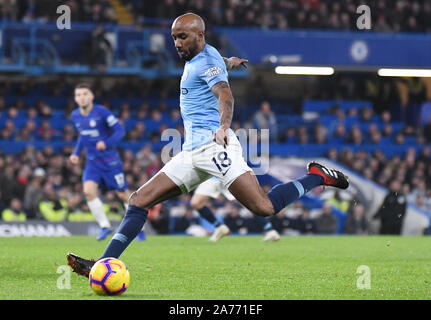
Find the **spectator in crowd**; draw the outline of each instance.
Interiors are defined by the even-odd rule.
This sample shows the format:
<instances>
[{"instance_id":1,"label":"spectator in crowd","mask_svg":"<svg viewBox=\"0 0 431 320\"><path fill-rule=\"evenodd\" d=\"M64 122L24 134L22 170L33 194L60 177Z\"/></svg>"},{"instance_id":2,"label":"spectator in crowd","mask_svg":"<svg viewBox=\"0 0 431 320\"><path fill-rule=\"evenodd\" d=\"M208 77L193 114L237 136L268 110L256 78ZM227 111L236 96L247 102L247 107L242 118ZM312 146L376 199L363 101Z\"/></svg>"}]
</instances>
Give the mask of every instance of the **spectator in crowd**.
<instances>
[{"instance_id":1,"label":"spectator in crowd","mask_svg":"<svg viewBox=\"0 0 431 320\"><path fill-rule=\"evenodd\" d=\"M342 123L340 123L336 125L331 141L335 142L333 143L339 143L337 144L343 143L345 142L347 134L346 133L346 129L344 124Z\"/></svg>"},{"instance_id":2,"label":"spectator in crowd","mask_svg":"<svg viewBox=\"0 0 431 320\"><path fill-rule=\"evenodd\" d=\"M393 180L390 185L390 192L386 196L380 208L377 212L373 217L375 219L380 219L380 234L389 234L400 235L403 223L404 217L406 213L406 196L402 192L401 187L401 183L397 180Z\"/></svg>"},{"instance_id":3,"label":"spectator in crowd","mask_svg":"<svg viewBox=\"0 0 431 320\"><path fill-rule=\"evenodd\" d=\"M23 206L27 214L28 218L32 219L36 218L40 218L39 204L42 200L44 195L43 192L43 181L46 173L43 168L38 167L34 170L32 178L29 183L25 190Z\"/></svg>"},{"instance_id":4,"label":"spectator in crowd","mask_svg":"<svg viewBox=\"0 0 431 320\"><path fill-rule=\"evenodd\" d=\"M13 193L13 195L19 199L23 199L26 188L29 182L30 177L31 173L31 169L28 165L24 165L19 169L17 174L15 183L12 185L7 186L12 189Z\"/></svg>"},{"instance_id":5,"label":"spectator in crowd","mask_svg":"<svg viewBox=\"0 0 431 320\"><path fill-rule=\"evenodd\" d=\"M394 141L395 144L402 145L405 143L405 136L400 132L396 134Z\"/></svg>"},{"instance_id":6,"label":"spectator in crowd","mask_svg":"<svg viewBox=\"0 0 431 320\"><path fill-rule=\"evenodd\" d=\"M360 110L360 120L363 122L370 122L372 120L373 114L373 110L370 108L366 107L362 107Z\"/></svg>"},{"instance_id":7,"label":"spectator in crowd","mask_svg":"<svg viewBox=\"0 0 431 320\"><path fill-rule=\"evenodd\" d=\"M53 183L44 184L43 191L44 192L42 201L39 204L39 211L45 220L54 222L57 221L62 221L66 219L68 213L67 206L67 202L65 199L61 199L59 194L55 190Z\"/></svg>"},{"instance_id":8,"label":"spectator in crowd","mask_svg":"<svg viewBox=\"0 0 431 320\"><path fill-rule=\"evenodd\" d=\"M309 142L309 138L307 130L308 129L304 126L306 125L300 125L297 129L297 142L300 144L308 144Z\"/></svg>"},{"instance_id":9,"label":"spectator in crowd","mask_svg":"<svg viewBox=\"0 0 431 320\"><path fill-rule=\"evenodd\" d=\"M9 222L18 221L26 221L26 215L22 208L22 204L20 199L14 197L11 201L10 206L2 211L2 220L5 221Z\"/></svg>"},{"instance_id":10,"label":"spectator in crowd","mask_svg":"<svg viewBox=\"0 0 431 320\"><path fill-rule=\"evenodd\" d=\"M198 224L198 220L197 216L193 214L193 210L190 208L186 208L184 215L181 216L176 219L174 225L172 230L171 228L171 232L185 232L190 226L194 224Z\"/></svg>"},{"instance_id":11,"label":"spectator in crowd","mask_svg":"<svg viewBox=\"0 0 431 320\"><path fill-rule=\"evenodd\" d=\"M149 178L153 177L161 168L162 167L161 162L159 157L155 157L152 161L147 167L145 171Z\"/></svg>"},{"instance_id":12,"label":"spectator in crowd","mask_svg":"<svg viewBox=\"0 0 431 320\"><path fill-rule=\"evenodd\" d=\"M319 144L323 144L327 143L327 129L321 124L319 123L318 122L314 128L314 135L315 143Z\"/></svg>"},{"instance_id":13,"label":"spectator in crowd","mask_svg":"<svg viewBox=\"0 0 431 320\"><path fill-rule=\"evenodd\" d=\"M279 139L279 142L284 143L294 143L296 140L296 132L295 127L291 126L290 126L284 130Z\"/></svg>"},{"instance_id":14,"label":"spectator in crowd","mask_svg":"<svg viewBox=\"0 0 431 320\"><path fill-rule=\"evenodd\" d=\"M112 57L113 51L112 46L110 42L107 38L103 27L99 25L95 27L93 31L89 40L89 44L85 46L85 52L89 54L88 58L90 67L99 69L103 70L108 67L112 64Z\"/></svg>"},{"instance_id":15,"label":"spectator in crowd","mask_svg":"<svg viewBox=\"0 0 431 320\"><path fill-rule=\"evenodd\" d=\"M331 206L330 205L325 203L322 208L320 215L316 218L316 232L320 234L335 234L337 225L337 221L332 212Z\"/></svg>"},{"instance_id":16,"label":"spectator in crowd","mask_svg":"<svg viewBox=\"0 0 431 320\"><path fill-rule=\"evenodd\" d=\"M391 113L387 110L386 110L381 113L381 121L385 124L390 124L391 122Z\"/></svg>"},{"instance_id":17,"label":"spectator in crowd","mask_svg":"<svg viewBox=\"0 0 431 320\"><path fill-rule=\"evenodd\" d=\"M240 216L239 208L233 203L228 201L227 205L228 209L228 213L227 214L224 218L224 222L233 233L242 232L248 232L247 227L246 220Z\"/></svg>"},{"instance_id":18,"label":"spectator in crowd","mask_svg":"<svg viewBox=\"0 0 431 320\"><path fill-rule=\"evenodd\" d=\"M384 137L391 137L393 134L393 129L392 124L388 123L383 126L382 135Z\"/></svg>"},{"instance_id":19,"label":"spectator in crowd","mask_svg":"<svg viewBox=\"0 0 431 320\"><path fill-rule=\"evenodd\" d=\"M344 233L348 234L357 235L368 235L368 222L365 215L365 209L363 205L357 202L356 205L354 205L349 213L344 226Z\"/></svg>"},{"instance_id":20,"label":"spectator in crowd","mask_svg":"<svg viewBox=\"0 0 431 320\"><path fill-rule=\"evenodd\" d=\"M158 234L168 234L169 232L169 211L166 206L160 203L151 209L148 216L148 221L153 229L155 229Z\"/></svg>"},{"instance_id":21,"label":"spectator in crowd","mask_svg":"<svg viewBox=\"0 0 431 320\"><path fill-rule=\"evenodd\" d=\"M304 208L304 209L299 217L295 222L295 227L301 234L312 235L316 233L316 224L315 220L311 218L310 211L308 208Z\"/></svg>"},{"instance_id":22,"label":"spectator in crowd","mask_svg":"<svg viewBox=\"0 0 431 320\"><path fill-rule=\"evenodd\" d=\"M347 212L351 204L351 202L344 194L338 190L333 191L333 196L332 196L326 200L327 203L340 210L344 212Z\"/></svg>"},{"instance_id":23,"label":"spectator in crowd","mask_svg":"<svg viewBox=\"0 0 431 320\"><path fill-rule=\"evenodd\" d=\"M430 116L427 123L424 125L423 130L423 134L425 138L428 143L431 143L431 116Z\"/></svg>"},{"instance_id":24,"label":"spectator in crowd","mask_svg":"<svg viewBox=\"0 0 431 320\"><path fill-rule=\"evenodd\" d=\"M286 208L284 214L289 220L294 221L300 217L305 209L304 205L303 205L302 201L295 201L295 202L287 207Z\"/></svg>"},{"instance_id":25,"label":"spectator in crowd","mask_svg":"<svg viewBox=\"0 0 431 320\"><path fill-rule=\"evenodd\" d=\"M271 109L271 104L267 101L263 101L260 106L260 110L255 113L254 118L255 127L261 130L264 129L269 129L270 140L274 141L275 140L277 139L278 135L278 128L276 118L274 113Z\"/></svg>"},{"instance_id":26,"label":"spectator in crowd","mask_svg":"<svg viewBox=\"0 0 431 320\"><path fill-rule=\"evenodd\" d=\"M357 124L356 124L352 126L347 142L350 143L357 145L361 145L363 142L363 134L361 130Z\"/></svg>"},{"instance_id":27,"label":"spectator in crowd","mask_svg":"<svg viewBox=\"0 0 431 320\"><path fill-rule=\"evenodd\" d=\"M280 213L274 216L269 219L272 225L273 229L274 229L281 234L288 234L290 228L291 229L292 227L291 220L286 217L285 213L285 209L283 209L283 210L279 212ZM258 219L253 218L252 217L258 225L257 220ZM258 231L259 232L260 232L262 227L261 225Z\"/></svg>"}]
</instances>

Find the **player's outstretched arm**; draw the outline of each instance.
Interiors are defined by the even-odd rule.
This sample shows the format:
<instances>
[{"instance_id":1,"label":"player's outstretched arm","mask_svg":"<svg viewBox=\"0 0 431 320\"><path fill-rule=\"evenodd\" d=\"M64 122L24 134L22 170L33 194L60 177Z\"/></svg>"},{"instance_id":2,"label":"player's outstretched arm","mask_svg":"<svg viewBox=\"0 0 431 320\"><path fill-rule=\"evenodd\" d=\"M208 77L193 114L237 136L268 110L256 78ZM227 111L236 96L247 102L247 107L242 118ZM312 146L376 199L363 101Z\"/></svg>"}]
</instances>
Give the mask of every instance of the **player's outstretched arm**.
<instances>
[{"instance_id":1,"label":"player's outstretched arm","mask_svg":"<svg viewBox=\"0 0 431 320\"><path fill-rule=\"evenodd\" d=\"M71 154L69 158L73 165L74 164L78 164L79 160L79 157L82 151L83 147L82 138L80 134L78 137L78 139L75 148L74 152Z\"/></svg>"},{"instance_id":2,"label":"player's outstretched arm","mask_svg":"<svg viewBox=\"0 0 431 320\"><path fill-rule=\"evenodd\" d=\"M231 57L229 58L223 57L223 59L226 65L226 68L228 71L238 67L242 65L243 67L247 68L247 64L246 64L248 61L249 60L236 57Z\"/></svg>"},{"instance_id":3,"label":"player's outstretched arm","mask_svg":"<svg viewBox=\"0 0 431 320\"><path fill-rule=\"evenodd\" d=\"M117 122L111 127L113 130L113 131L111 135L104 141L105 145L108 146L115 144L121 140L125 135L125 130L123 126L118 122Z\"/></svg>"},{"instance_id":4,"label":"player's outstretched arm","mask_svg":"<svg viewBox=\"0 0 431 320\"><path fill-rule=\"evenodd\" d=\"M226 147L228 143L228 131L231 125L232 117L233 117L234 99L230 87L228 83L224 81L221 81L212 86L211 90L218 100L219 111L220 115L220 127L217 131L215 135L215 139L216 143L223 145Z\"/></svg>"}]
</instances>

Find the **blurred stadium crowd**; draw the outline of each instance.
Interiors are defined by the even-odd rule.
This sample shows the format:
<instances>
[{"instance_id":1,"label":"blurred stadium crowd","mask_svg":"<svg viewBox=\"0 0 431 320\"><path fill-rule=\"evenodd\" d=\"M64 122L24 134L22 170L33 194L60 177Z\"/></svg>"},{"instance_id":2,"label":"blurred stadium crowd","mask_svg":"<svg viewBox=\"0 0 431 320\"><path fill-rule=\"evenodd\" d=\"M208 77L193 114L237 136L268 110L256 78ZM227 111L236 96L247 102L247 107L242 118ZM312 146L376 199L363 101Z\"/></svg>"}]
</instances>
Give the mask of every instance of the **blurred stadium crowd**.
<instances>
[{"instance_id":1,"label":"blurred stadium crowd","mask_svg":"<svg viewBox=\"0 0 431 320\"><path fill-rule=\"evenodd\" d=\"M14 21L31 22L35 21L42 22L56 21L58 17L57 7L61 5L68 5L71 11L73 21L90 21L100 23L117 23L117 16L109 0L72 0L68 1L50 0L5 0L0 2L0 19L4 21Z\"/></svg>"},{"instance_id":2,"label":"blurred stadium crowd","mask_svg":"<svg viewBox=\"0 0 431 320\"><path fill-rule=\"evenodd\" d=\"M247 0L222 0L208 1L202 0L188 1L180 0L146 1L139 5L137 0L122 0L132 7L140 9L135 12L142 15L173 18L188 10L195 12L208 18L211 25L236 26L254 26L264 28L273 28L282 29L295 28L352 30L356 29L357 7L366 2L357 0L336 1L330 0L282 0L278 1L264 0L255 1ZM431 1L378 0L367 2L373 13L373 31L385 31L427 32L431 31L431 24L428 18L431 12Z\"/></svg>"},{"instance_id":3,"label":"blurred stadium crowd","mask_svg":"<svg viewBox=\"0 0 431 320\"><path fill-rule=\"evenodd\" d=\"M253 89L236 107L232 129L247 128L269 129L271 143L287 149L293 146L324 146L326 151L322 155L343 165L386 188L390 188L393 181L399 182L400 188L397 192L425 211L431 212L431 125L430 85L418 78L404 79L382 78L366 74L337 74L331 77L315 81L312 88L299 97L299 101L292 104L272 99L263 81L248 80ZM15 82L6 80L0 83L0 143L23 142L28 145L19 153L9 152L5 146L0 154L0 218L6 221L22 221L28 219L43 219L51 221L84 221L93 220L83 195L81 178L84 165L74 166L68 160L77 138L76 130L70 120L70 114L76 107L72 97L73 85L58 81L36 81L25 79ZM188 11L204 16L208 26L225 26L287 29L356 30L357 8L364 1L354 0L252 0L123 0L119 1L101 0L2 0L0 4L0 17L1 21L42 22L53 22L58 18L57 7L64 4L70 7L73 21L104 23L118 23L119 19L114 2L128 8L136 25L146 24L154 18L168 26L173 18ZM155 87L146 87L143 81L119 81L108 90L97 85L93 88L97 101L114 112L127 130L123 141L140 144L138 150L120 149L129 189L135 190L158 172L163 165L159 149L154 149L164 129L175 128L183 134L182 122L178 106L177 83L171 92L161 79ZM299 200L272 219L273 225L282 234L334 234L337 229L337 220L331 212L331 206L349 213L342 232L352 234L366 234L370 232L363 205L355 199L345 199L337 192L326 198L327 203L321 208L312 210ZM431 1L376 0L367 3L371 8L374 32L431 32ZM159 233L185 232L200 219L190 206L190 195L183 196L155 207L148 218L152 227ZM261 232L252 214L235 203L213 200L210 206L225 222L234 233ZM105 209L111 220L121 220L124 208L113 192L104 193ZM306 100L334 102L316 117L308 113L303 107ZM346 100L360 100L369 103L347 108L337 103ZM403 152L386 152L389 146L403 147ZM33 147L39 141L47 144L41 149ZM59 143L61 152L56 151L54 145ZM158 97L149 99L148 92ZM364 146L376 147L371 151ZM89 49L86 44L83 53Z\"/></svg>"},{"instance_id":4,"label":"blurred stadium crowd","mask_svg":"<svg viewBox=\"0 0 431 320\"><path fill-rule=\"evenodd\" d=\"M192 11L206 18L208 25L232 26L253 26L263 28L287 29L292 28L349 30L356 30L357 7L362 4L370 5L372 16L373 30L379 32L431 32L431 23L429 17L431 13L431 1L383 0L368 1L352 0L299 0L194 0L190 1L182 0L121 0L123 5L134 15L135 23L145 23L147 17L167 18L171 19L188 11ZM70 0L66 1L52 0L5 0L0 3L1 19L17 21L56 21L56 7L63 4L68 5L71 9L73 21L111 22L116 24L117 16L110 0Z\"/></svg>"},{"instance_id":5,"label":"blurred stadium crowd","mask_svg":"<svg viewBox=\"0 0 431 320\"><path fill-rule=\"evenodd\" d=\"M29 141L25 150L15 155L6 153L0 155L0 204L3 220L11 221L40 218L52 221L84 221L93 219L83 196L81 180L83 165L73 166L68 159L77 138L77 133L69 118L71 111L76 107L72 98L73 86L60 83L11 82L5 81L0 89L0 135L2 141ZM424 210L431 211L431 160L430 147L425 144L431 141L429 134L431 123L420 126L420 117L393 121L393 114L400 116L395 110L401 101L395 101L393 106L380 99L381 104L388 106L381 110L376 103L376 109L367 107L344 109L334 104L318 118L310 122L300 121L301 115L276 113L271 109L272 101L263 101L255 108L246 105L245 110L248 115L243 121L235 120L232 126L234 130L238 128L268 128L272 134L272 142L283 144L288 148L293 145L322 144L328 146L327 157L344 165L386 188L395 179L403 186L401 191L408 199ZM158 172L163 165L159 152L152 149L152 142L160 142L160 135L166 128L176 128L182 133L182 123L178 107L166 104L169 94L160 89L158 99L150 101L140 96L141 102L135 109L126 101L118 105L112 105L109 98L121 96L130 97L124 90L133 90L133 86L123 87L119 84L116 93L112 88L106 91L96 86L94 90L97 100L113 110L127 130L125 141L138 142L141 146L137 153L125 149L121 151L126 178L131 190L135 190ZM336 233L336 219L332 214L330 205L318 210L310 210L299 202L272 219L276 229L283 233ZM152 226L160 233L183 232L199 219L189 205L190 195L184 195L177 200L168 202L154 210L150 219ZM224 217L225 221L234 232L259 232L259 226L252 217L251 213L235 204L221 201L213 201L212 205L215 212ZM349 214L344 231L348 233L368 233L368 226L363 207L356 199L344 200L336 194L328 202ZM121 219L124 209L111 191L104 196L106 210L112 219ZM370 144L383 147L388 144L404 145L408 148L404 156L386 154L380 150L368 152L359 147ZM45 97L61 97L66 104L54 109L43 98L30 105L22 98L36 92L43 93ZM50 142L65 142L60 152L55 152ZM42 150L35 149L31 144L38 141L48 142ZM295 125L286 125L283 120L287 117L294 118ZM145 125L149 120L158 125L148 129ZM420 106L424 108L425 97L422 93ZM417 152L415 146L421 146L421 152Z\"/></svg>"}]
</instances>

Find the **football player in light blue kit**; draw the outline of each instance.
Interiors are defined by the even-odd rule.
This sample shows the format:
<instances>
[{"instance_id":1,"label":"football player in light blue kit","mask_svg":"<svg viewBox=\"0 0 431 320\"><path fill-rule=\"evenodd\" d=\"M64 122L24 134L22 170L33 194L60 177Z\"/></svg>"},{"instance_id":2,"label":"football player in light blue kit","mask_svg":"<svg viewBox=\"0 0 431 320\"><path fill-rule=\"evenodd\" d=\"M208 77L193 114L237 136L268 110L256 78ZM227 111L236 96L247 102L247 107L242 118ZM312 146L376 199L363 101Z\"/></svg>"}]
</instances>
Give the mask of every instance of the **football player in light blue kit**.
<instances>
[{"instance_id":1,"label":"football player in light blue kit","mask_svg":"<svg viewBox=\"0 0 431 320\"><path fill-rule=\"evenodd\" d=\"M118 229L100 258L111 257L118 258L140 231L145 223L150 208L159 203L189 192L201 183L213 176L217 177L238 201L256 215L267 217L277 214L285 207L315 187L323 185L346 189L349 183L344 174L336 170L329 169L317 163L313 162L308 165L308 174L296 180L276 185L267 194L259 185L256 177L243 158L241 145L230 127L232 119L234 102L228 81L227 70L237 65L241 60L237 58L223 59L215 48L205 43L205 25L201 17L195 14L189 13L176 18L172 25L171 34L180 58L186 61L180 85L180 104L185 130L185 140L182 151L172 158L158 173L131 195L128 209ZM74 272L88 277L90 271L95 262L69 253L67 259Z\"/></svg>"},{"instance_id":2,"label":"football player in light blue kit","mask_svg":"<svg viewBox=\"0 0 431 320\"><path fill-rule=\"evenodd\" d=\"M127 209L130 194L122 166L122 162L116 148L116 144L121 140L125 133L123 126L119 123L117 118L106 108L100 105L93 103L94 96L89 85L82 83L75 86L75 101L79 107L72 112L71 117L79 133L78 140L74 151L69 160L74 164L78 164L80 155L83 149L85 149L86 159L86 165L83 174L83 189L89 209L96 219L100 227L100 231L97 240L104 240L112 231L111 225L105 214L102 201L98 196L98 187L104 187L108 190L114 190ZM144 239L144 234L141 234L139 238Z\"/></svg>"}]
</instances>

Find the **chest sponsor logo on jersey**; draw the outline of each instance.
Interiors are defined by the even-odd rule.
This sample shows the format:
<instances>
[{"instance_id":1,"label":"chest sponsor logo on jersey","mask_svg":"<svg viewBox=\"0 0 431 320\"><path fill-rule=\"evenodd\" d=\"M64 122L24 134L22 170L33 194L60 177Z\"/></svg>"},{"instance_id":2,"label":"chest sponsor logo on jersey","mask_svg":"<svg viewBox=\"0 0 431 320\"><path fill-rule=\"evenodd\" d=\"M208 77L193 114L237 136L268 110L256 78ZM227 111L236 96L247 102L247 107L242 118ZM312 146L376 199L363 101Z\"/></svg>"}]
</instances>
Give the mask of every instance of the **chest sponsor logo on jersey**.
<instances>
[{"instance_id":1,"label":"chest sponsor logo on jersey","mask_svg":"<svg viewBox=\"0 0 431 320\"><path fill-rule=\"evenodd\" d=\"M87 130L82 130L80 133L80 134L85 135L92 137L99 137L99 135L100 135L98 130L96 129L89 129Z\"/></svg>"}]
</instances>

